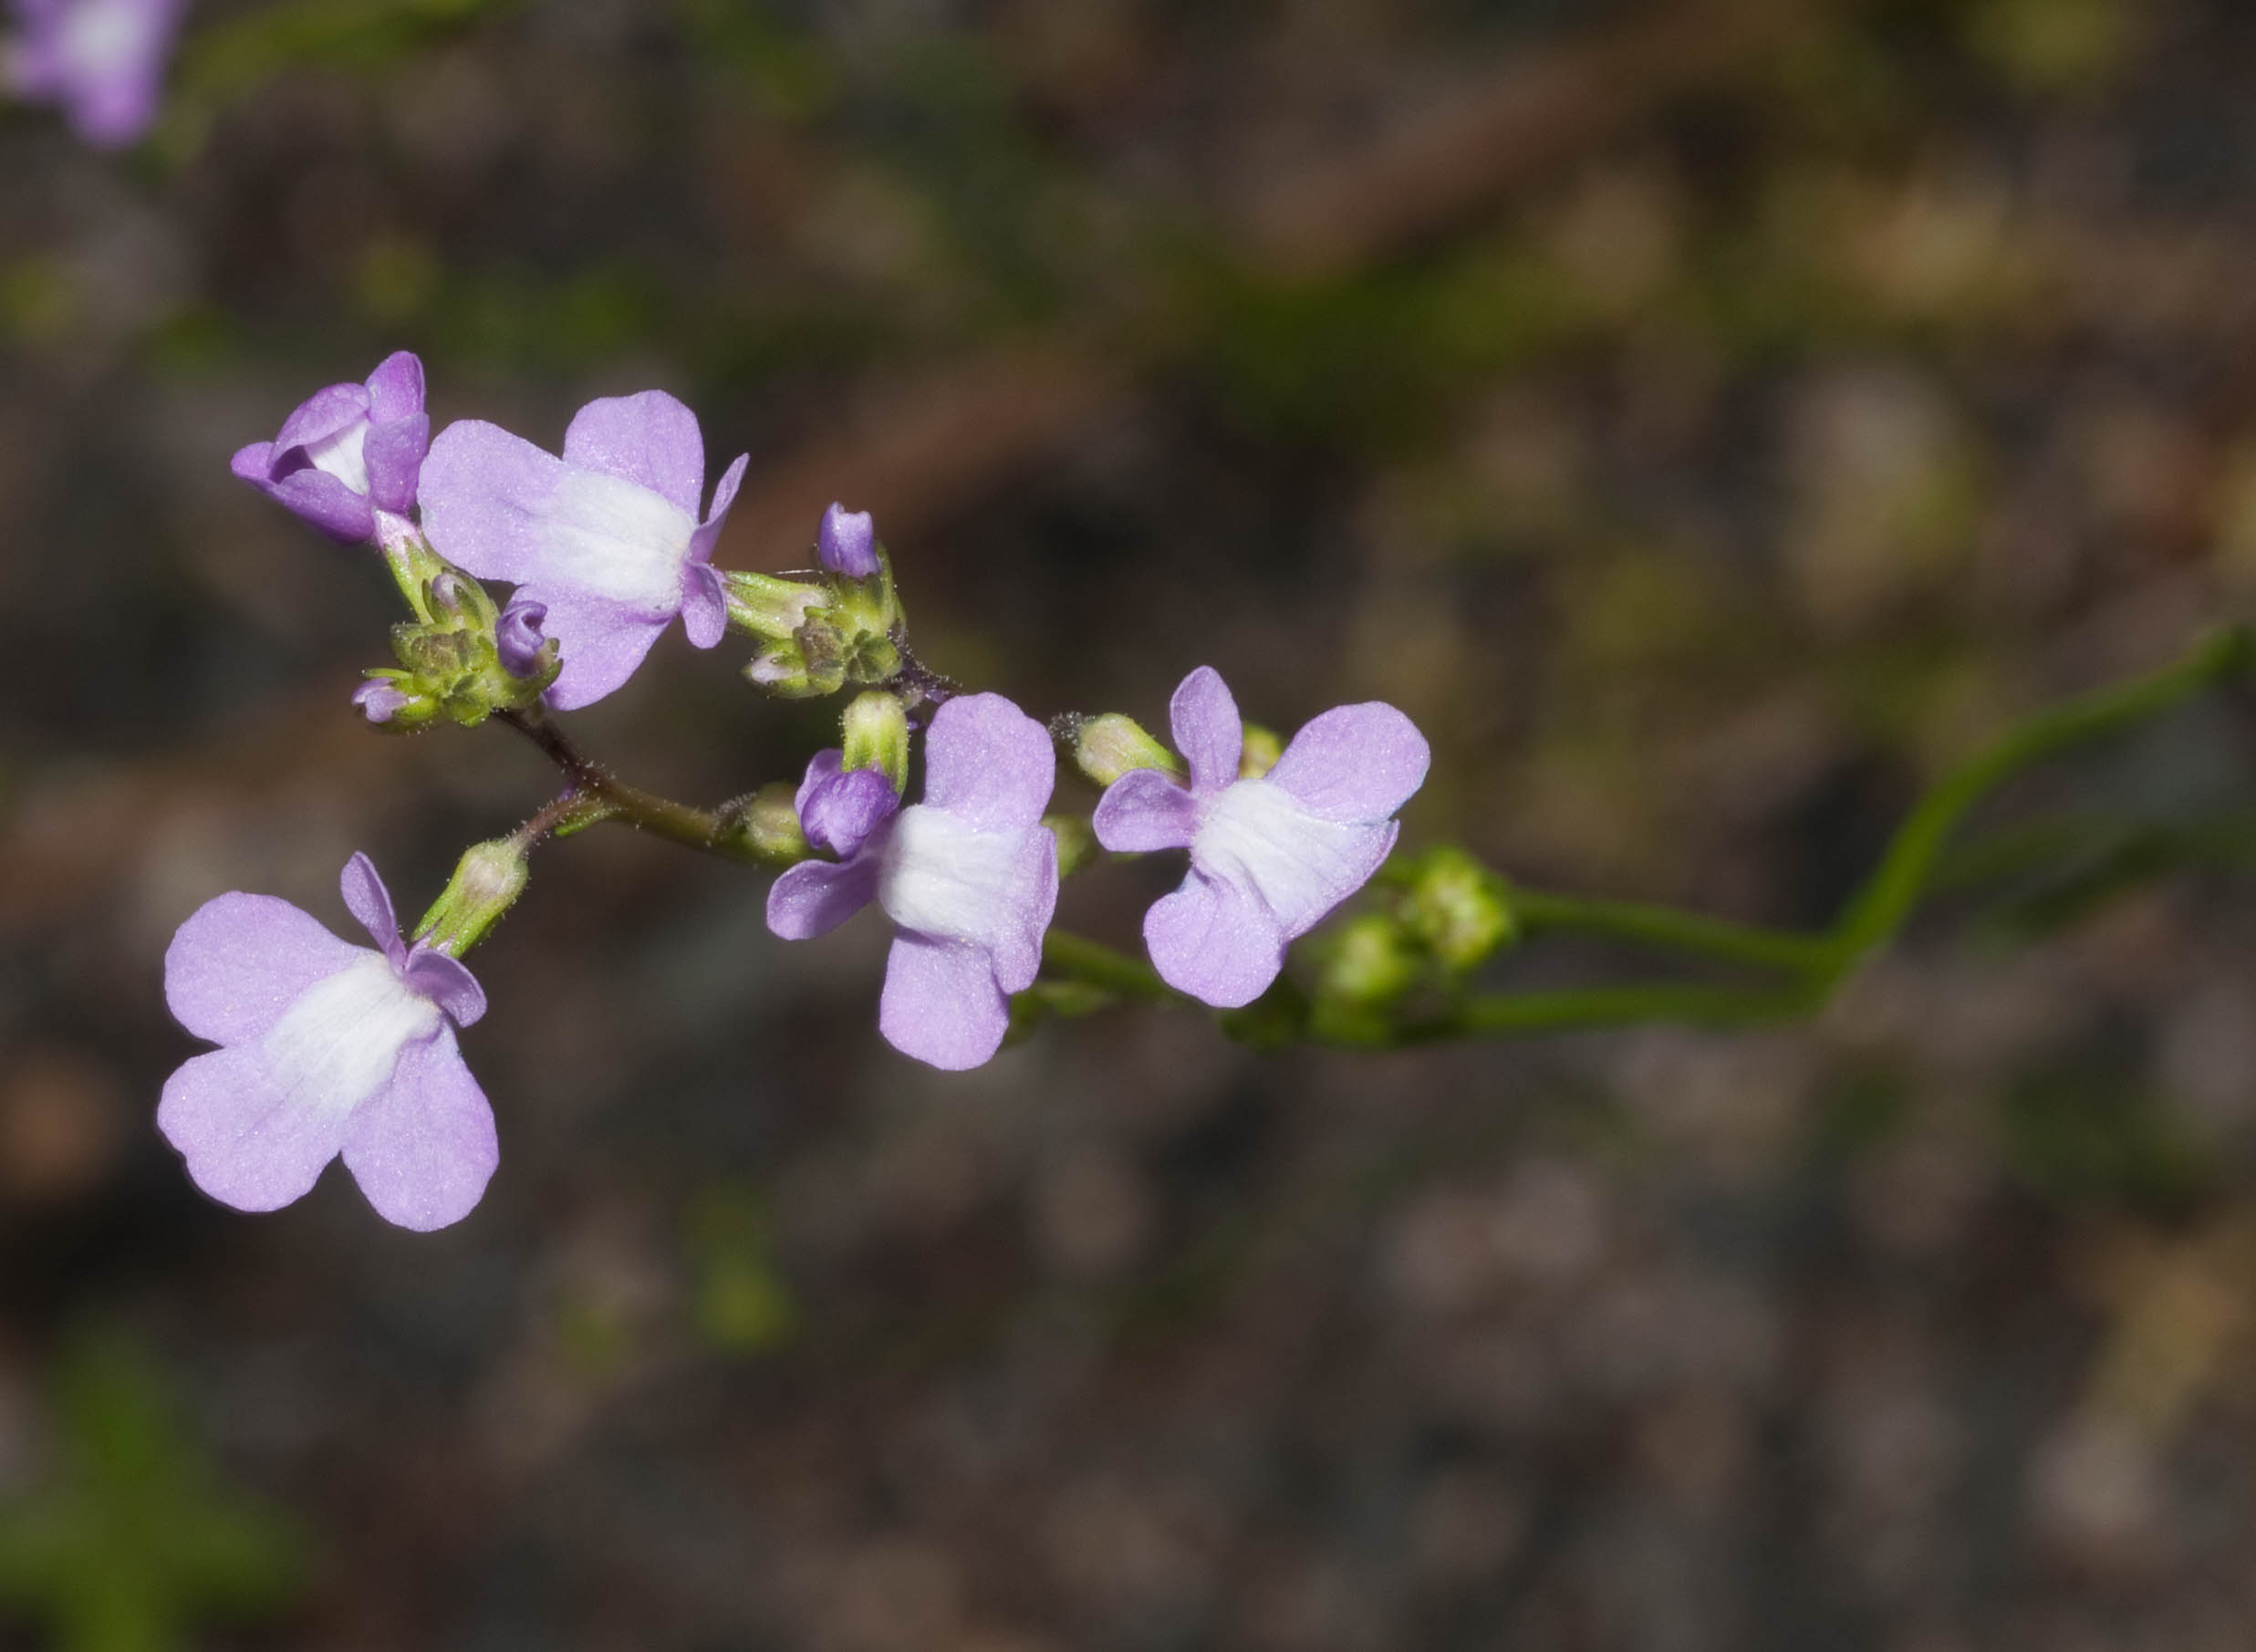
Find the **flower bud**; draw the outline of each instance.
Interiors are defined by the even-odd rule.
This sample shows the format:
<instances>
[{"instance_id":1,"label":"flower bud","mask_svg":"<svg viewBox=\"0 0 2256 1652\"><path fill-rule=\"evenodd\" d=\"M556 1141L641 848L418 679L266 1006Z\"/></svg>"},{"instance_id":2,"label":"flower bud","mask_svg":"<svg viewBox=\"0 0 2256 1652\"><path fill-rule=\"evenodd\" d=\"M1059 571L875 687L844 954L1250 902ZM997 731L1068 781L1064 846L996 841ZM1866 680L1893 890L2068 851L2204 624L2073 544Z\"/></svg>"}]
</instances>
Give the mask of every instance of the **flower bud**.
<instances>
[{"instance_id":1,"label":"flower bud","mask_svg":"<svg viewBox=\"0 0 2256 1652\"><path fill-rule=\"evenodd\" d=\"M1405 929L1429 949L1444 968L1456 974L1470 971L1514 937L1516 927L1505 883L1461 849L1444 847L1429 850L1412 865L1399 913Z\"/></svg>"},{"instance_id":2,"label":"flower bud","mask_svg":"<svg viewBox=\"0 0 2256 1652\"><path fill-rule=\"evenodd\" d=\"M548 608L542 602L514 597L496 622L494 636L497 655L503 668L516 679L531 678L546 669L552 670L556 662L557 644L540 631Z\"/></svg>"},{"instance_id":3,"label":"flower bud","mask_svg":"<svg viewBox=\"0 0 2256 1652\"><path fill-rule=\"evenodd\" d=\"M825 512L818 532L817 555L823 567L848 578L864 579L878 574L879 565L872 516L868 512L850 513L835 501Z\"/></svg>"},{"instance_id":4,"label":"flower bud","mask_svg":"<svg viewBox=\"0 0 2256 1652\"><path fill-rule=\"evenodd\" d=\"M728 570L722 574L731 628L762 639L786 639L807 622L810 611L827 603L830 593L823 587L743 570Z\"/></svg>"},{"instance_id":5,"label":"flower bud","mask_svg":"<svg viewBox=\"0 0 2256 1652\"><path fill-rule=\"evenodd\" d=\"M407 732L424 727L437 716L439 706L428 696L413 691L413 681L406 671L379 670L369 673L368 679L352 695L352 703L360 710L369 723L390 732Z\"/></svg>"},{"instance_id":6,"label":"flower bud","mask_svg":"<svg viewBox=\"0 0 2256 1652\"><path fill-rule=\"evenodd\" d=\"M1122 713L1105 713L1083 720L1072 736L1074 758L1082 774L1098 786L1109 786L1124 774L1137 769L1158 769L1181 780L1186 771L1170 753L1132 719Z\"/></svg>"},{"instance_id":7,"label":"flower bud","mask_svg":"<svg viewBox=\"0 0 2256 1652\"><path fill-rule=\"evenodd\" d=\"M909 728L905 712L899 698L879 689L863 691L849 703L843 715L842 767L848 772L871 768L882 772L897 794L906 787L909 753Z\"/></svg>"},{"instance_id":8,"label":"flower bud","mask_svg":"<svg viewBox=\"0 0 2256 1652\"><path fill-rule=\"evenodd\" d=\"M1261 778L1272 769L1282 755L1283 744L1275 732L1257 724L1246 723L1243 732L1239 774L1242 779Z\"/></svg>"},{"instance_id":9,"label":"flower bud","mask_svg":"<svg viewBox=\"0 0 2256 1652\"><path fill-rule=\"evenodd\" d=\"M806 643L826 637L835 646L836 637L809 622L795 638L764 640L743 670L747 681L782 698L813 698L833 693L845 683L845 670L834 651L811 660Z\"/></svg>"},{"instance_id":10,"label":"flower bud","mask_svg":"<svg viewBox=\"0 0 2256 1652\"><path fill-rule=\"evenodd\" d=\"M448 885L417 927L416 940L456 958L475 945L517 899L530 876L524 847L507 838L476 844L464 851Z\"/></svg>"},{"instance_id":11,"label":"flower bud","mask_svg":"<svg viewBox=\"0 0 2256 1652\"><path fill-rule=\"evenodd\" d=\"M1340 929L1324 962L1318 986L1318 996L1365 1006L1388 1003L1401 995L1416 983L1419 966L1415 952L1405 945L1393 918L1374 914L1357 918Z\"/></svg>"},{"instance_id":12,"label":"flower bud","mask_svg":"<svg viewBox=\"0 0 2256 1652\"><path fill-rule=\"evenodd\" d=\"M722 841L742 844L761 857L783 866L806 857L809 848L802 831L794 786L781 782L772 784L753 794L734 800L721 808Z\"/></svg>"}]
</instances>

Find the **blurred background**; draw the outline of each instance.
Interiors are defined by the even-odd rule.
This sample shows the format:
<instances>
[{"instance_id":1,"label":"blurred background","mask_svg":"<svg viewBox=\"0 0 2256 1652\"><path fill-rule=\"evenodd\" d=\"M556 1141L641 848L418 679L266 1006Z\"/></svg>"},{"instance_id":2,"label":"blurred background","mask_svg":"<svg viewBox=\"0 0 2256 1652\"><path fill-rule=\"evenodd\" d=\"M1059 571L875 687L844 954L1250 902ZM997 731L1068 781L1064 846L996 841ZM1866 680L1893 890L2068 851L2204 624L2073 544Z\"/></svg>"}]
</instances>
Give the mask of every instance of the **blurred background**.
<instances>
[{"instance_id":1,"label":"blurred background","mask_svg":"<svg viewBox=\"0 0 2256 1652\"><path fill-rule=\"evenodd\" d=\"M341 929L337 868L366 847L413 913L466 842L507 829L547 795L544 765L501 730L379 737L346 703L396 607L371 558L334 548L226 473L308 391L418 349L436 421L485 416L553 448L581 400L661 385L699 410L712 469L752 451L722 564L800 567L827 501L877 513L930 662L1035 712L1125 710L1158 724L1174 682L1211 660L1273 727L1370 697L1409 711L1437 750L1405 842L1461 841L1517 878L1780 923L1823 922L1926 778L2034 704L2169 657L2256 591L2256 13L2231 0L196 0L157 132L123 158L85 150L45 110L0 121L0 1608L5 1647L883 1652L2241 1648L2256 1643L2256 886L2246 711L2217 699L2021 784L1985 817L2095 823L2078 873L2002 906L1944 908L1806 1031L1645 1031L1381 1055L1243 1051L1190 1013L1124 1010L1055 1027L966 1076L917 1067L875 1036L881 925L787 949L764 930L764 878L615 831L543 849L528 897L474 960L494 1007L464 1045L500 1116L504 1168L471 1220L431 1237L386 1228L338 1170L292 1210L247 1219L202 1200L151 1126L163 1075L200 1046L164 1013L160 961L174 925L221 889L282 894ZM705 800L797 774L836 708L767 703L676 636L577 732L637 781ZM1169 867L1073 879L1061 920L1124 946ZM1499 961L1501 984L1637 967L1555 951Z\"/></svg>"}]
</instances>

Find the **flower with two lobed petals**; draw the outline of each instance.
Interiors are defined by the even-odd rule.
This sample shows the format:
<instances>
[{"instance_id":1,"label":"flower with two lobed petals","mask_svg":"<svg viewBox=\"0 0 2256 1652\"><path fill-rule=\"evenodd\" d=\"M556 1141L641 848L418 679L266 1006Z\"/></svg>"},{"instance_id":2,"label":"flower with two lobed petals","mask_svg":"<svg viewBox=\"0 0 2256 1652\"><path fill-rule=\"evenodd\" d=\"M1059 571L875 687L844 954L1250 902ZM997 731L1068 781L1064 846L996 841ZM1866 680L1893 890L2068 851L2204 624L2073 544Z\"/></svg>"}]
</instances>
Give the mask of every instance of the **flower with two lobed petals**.
<instances>
[{"instance_id":1,"label":"flower with two lobed petals","mask_svg":"<svg viewBox=\"0 0 2256 1652\"><path fill-rule=\"evenodd\" d=\"M1217 671L1203 666L1184 680L1170 701L1171 732L1190 767L1187 788L1157 768L1132 769L1107 787L1092 822L1099 843L1117 853L1189 847L1191 867L1183 886L1151 907L1143 928L1153 964L1167 983L1217 1008L1242 1007L1264 992L1282 970L1285 947L1366 883L1384 862L1399 831L1392 816L1421 784L1430 759L1427 743L1403 712L1380 701L1335 708L1305 725L1262 778L1241 778L1243 729L1234 701Z\"/></svg>"},{"instance_id":2,"label":"flower with two lobed petals","mask_svg":"<svg viewBox=\"0 0 2256 1652\"><path fill-rule=\"evenodd\" d=\"M59 105L76 133L89 144L110 149L133 142L150 127L157 110L162 77L187 0L14 0L12 9L21 30L6 57L7 78L16 93L29 100Z\"/></svg>"},{"instance_id":3,"label":"flower with two lobed petals","mask_svg":"<svg viewBox=\"0 0 2256 1652\"><path fill-rule=\"evenodd\" d=\"M386 358L363 384L336 384L316 392L291 414L272 442L249 444L234 454L231 470L341 544L357 544L406 530L405 514L415 506L419 477L430 440L422 367L417 356L402 350Z\"/></svg>"},{"instance_id":4,"label":"flower with two lobed petals","mask_svg":"<svg viewBox=\"0 0 2256 1652\"><path fill-rule=\"evenodd\" d=\"M693 647L710 648L721 641L728 618L723 582L709 560L749 460L740 455L717 483L707 517L698 520L706 463L695 414L670 394L651 390L592 401L579 410L567 430L561 459L484 421L461 421L439 433L423 465L419 494L423 529L441 556L476 577L516 583L519 601L544 605L543 630L560 646L562 666L546 698L559 710L586 706L621 687L677 616Z\"/></svg>"},{"instance_id":5,"label":"flower with two lobed petals","mask_svg":"<svg viewBox=\"0 0 2256 1652\"><path fill-rule=\"evenodd\" d=\"M812 763L796 801L807 842L838 859L803 862L782 874L771 890L766 915L771 931L789 940L827 933L874 899L897 926L880 1004L879 1031L902 1053L945 1070L980 1066L996 1052L1007 1027L1009 994L1032 985L1058 889L1056 839L1040 819L1054 785L1055 759L1047 732L1004 697L985 693L950 700L936 712L925 740L926 781L922 803L902 809L889 782L876 769L843 770L838 752L825 752Z\"/></svg>"},{"instance_id":6,"label":"flower with two lobed petals","mask_svg":"<svg viewBox=\"0 0 2256 1652\"><path fill-rule=\"evenodd\" d=\"M492 1108L461 1057L453 1032L483 1015L485 996L471 971L447 953L401 941L389 895L367 856L355 853L341 875L343 901L376 944L372 950L340 940L303 910L276 898L231 891L204 903L177 931L165 956L165 991L171 1011L187 1030L223 1047L189 1059L167 1079L157 1117L160 1130L185 1159L191 1178L211 1197L244 1211L273 1210L302 1197L339 1154L378 1214L399 1226L423 1231L456 1222L476 1205L499 1160Z\"/></svg>"}]
</instances>

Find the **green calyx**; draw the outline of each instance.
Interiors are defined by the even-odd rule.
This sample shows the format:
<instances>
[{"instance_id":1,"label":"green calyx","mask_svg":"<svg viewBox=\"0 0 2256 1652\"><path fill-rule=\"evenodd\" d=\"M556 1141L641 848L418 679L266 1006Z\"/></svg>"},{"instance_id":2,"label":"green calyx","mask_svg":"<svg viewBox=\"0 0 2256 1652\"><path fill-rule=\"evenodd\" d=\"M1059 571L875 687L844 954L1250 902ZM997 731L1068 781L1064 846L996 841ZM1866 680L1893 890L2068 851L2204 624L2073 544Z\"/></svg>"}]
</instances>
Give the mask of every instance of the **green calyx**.
<instances>
[{"instance_id":1,"label":"green calyx","mask_svg":"<svg viewBox=\"0 0 2256 1652\"><path fill-rule=\"evenodd\" d=\"M899 699L884 690L868 690L857 696L847 706L842 719L842 766L845 770L875 769L884 774L897 794L906 788L910 737L907 715Z\"/></svg>"},{"instance_id":2,"label":"green calyx","mask_svg":"<svg viewBox=\"0 0 2256 1652\"><path fill-rule=\"evenodd\" d=\"M1130 717L1118 712L1099 714L1052 726L1067 743L1077 769L1095 784L1107 787L1134 769L1160 770L1180 783L1188 778L1181 762Z\"/></svg>"},{"instance_id":3,"label":"green calyx","mask_svg":"<svg viewBox=\"0 0 2256 1652\"><path fill-rule=\"evenodd\" d=\"M414 938L450 956L460 957L481 940L521 894L530 876L525 847L513 839L504 838L475 844L464 851L448 885L417 926Z\"/></svg>"},{"instance_id":4,"label":"green calyx","mask_svg":"<svg viewBox=\"0 0 2256 1652\"><path fill-rule=\"evenodd\" d=\"M481 584L440 559L419 539L387 547L387 559L416 618L393 625L390 636L398 668L378 668L364 673L370 681L382 683L401 699L379 715L371 704L370 721L389 732L414 732L443 718L466 727L475 726L498 711L522 711L535 705L560 669L557 645L553 639L544 640L529 675L515 676L503 665L494 639L501 611Z\"/></svg>"},{"instance_id":5,"label":"green calyx","mask_svg":"<svg viewBox=\"0 0 2256 1652\"><path fill-rule=\"evenodd\" d=\"M894 586L889 562L879 549L879 572L863 580L826 573L817 583L741 571L723 572L731 628L758 639L758 647L743 675L755 686L785 699L829 695L850 684L878 684L891 681L902 668L899 639L906 619Z\"/></svg>"}]
</instances>

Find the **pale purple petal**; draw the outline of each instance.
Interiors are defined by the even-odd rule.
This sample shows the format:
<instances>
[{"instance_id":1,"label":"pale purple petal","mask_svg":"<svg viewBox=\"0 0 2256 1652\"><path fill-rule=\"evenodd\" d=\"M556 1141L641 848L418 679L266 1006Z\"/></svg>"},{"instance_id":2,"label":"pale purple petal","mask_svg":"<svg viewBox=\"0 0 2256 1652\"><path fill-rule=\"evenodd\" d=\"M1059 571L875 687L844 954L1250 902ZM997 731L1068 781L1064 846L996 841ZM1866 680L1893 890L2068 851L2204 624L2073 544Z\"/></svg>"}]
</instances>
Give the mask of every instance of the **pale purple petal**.
<instances>
[{"instance_id":1,"label":"pale purple petal","mask_svg":"<svg viewBox=\"0 0 2256 1652\"><path fill-rule=\"evenodd\" d=\"M1107 789L1094 811L1092 825L1099 844L1112 852L1147 852L1189 847L1197 824L1198 802L1189 791L1159 770L1138 769L1125 774Z\"/></svg>"},{"instance_id":2,"label":"pale purple petal","mask_svg":"<svg viewBox=\"0 0 2256 1652\"><path fill-rule=\"evenodd\" d=\"M721 535L748 466L749 453L739 455L724 473L715 488L707 518L692 535L688 560L695 566L708 562Z\"/></svg>"},{"instance_id":3,"label":"pale purple petal","mask_svg":"<svg viewBox=\"0 0 2256 1652\"><path fill-rule=\"evenodd\" d=\"M370 421L380 425L423 416L425 410L425 376L420 358L411 351L400 350L386 358L370 375L366 383Z\"/></svg>"},{"instance_id":4,"label":"pale purple petal","mask_svg":"<svg viewBox=\"0 0 2256 1652\"><path fill-rule=\"evenodd\" d=\"M461 1056L452 1032L442 1027L436 1036L411 1044L403 1050L388 1086L368 1097L351 1115L340 1146L345 1164L379 1215L395 1225L421 1232L460 1221L477 1204L498 1164L498 1147L492 1107Z\"/></svg>"},{"instance_id":5,"label":"pale purple petal","mask_svg":"<svg viewBox=\"0 0 2256 1652\"><path fill-rule=\"evenodd\" d=\"M717 645L727 633L727 603L722 580L716 570L694 560L683 568L681 617L687 639L697 649L709 649Z\"/></svg>"},{"instance_id":6,"label":"pale purple petal","mask_svg":"<svg viewBox=\"0 0 2256 1652\"><path fill-rule=\"evenodd\" d=\"M166 1004L186 1031L216 1043L235 1044L260 1039L307 989L354 963L367 950L340 940L308 914L276 897L230 891L207 901L176 930L164 959Z\"/></svg>"},{"instance_id":7,"label":"pale purple petal","mask_svg":"<svg viewBox=\"0 0 2256 1652\"><path fill-rule=\"evenodd\" d=\"M690 409L667 392L652 390L624 397L598 399L581 407L567 431L563 457L567 463L631 481L657 492L694 520L699 514L704 472L704 452L698 421Z\"/></svg>"},{"instance_id":8,"label":"pale purple petal","mask_svg":"<svg viewBox=\"0 0 2256 1652\"><path fill-rule=\"evenodd\" d=\"M765 915L771 931L784 940L807 940L828 932L876 899L880 869L874 855L843 864L806 860L783 871L771 888Z\"/></svg>"},{"instance_id":9,"label":"pale purple petal","mask_svg":"<svg viewBox=\"0 0 2256 1652\"><path fill-rule=\"evenodd\" d=\"M1194 868L1181 888L1155 903L1147 914L1143 930L1152 962L1163 980L1174 988L1217 1008L1237 1008L1254 1001L1274 982L1283 965L1285 940L1265 905L1247 892Z\"/></svg>"},{"instance_id":10,"label":"pale purple petal","mask_svg":"<svg viewBox=\"0 0 2256 1652\"><path fill-rule=\"evenodd\" d=\"M291 1203L310 1190L343 1142L348 1114L294 1104L276 1087L257 1044L218 1049L192 1058L171 1075L164 1086L157 1115L158 1129L183 1157L191 1178L208 1196L246 1212L271 1210Z\"/></svg>"},{"instance_id":11,"label":"pale purple petal","mask_svg":"<svg viewBox=\"0 0 2256 1652\"><path fill-rule=\"evenodd\" d=\"M837 773L834 772L813 784L803 784L798 813L804 835L812 847L842 860L851 857L878 829L899 811L899 799L889 780L880 771L866 769Z\"/></svg>"},{"instance_id":12,"label":"pale purple petal","mask_svg":"<svg viewBox=\"0 0 2256 1652\"><path fill-rule=\"evenodd\" d=\"M938 709L925 738L926 776L923 802L989 830L1027 826L1038 820L1053 792L1056 759L1047 730L999 693L983 693L951 699Z\"/></svg>"},{"instance_id":13,"label":"pale purple petal","mask_svg":"<svg viewBox=\"0 0 2256 1652\"><path fill-rule=\"evenodd\" d=\"M459 1026L467 1027L482 1018L487 1008L485 994L473 973L459 960L419 943L409 954L400 976L419 994L435 1003Z\"/></svg>"},{"instance_id":14,"label":"pale purple petal","mask_svg":"<svg viewBox=\"0 0 2256 1652\"><path fill-rule=\"evenodd\" d=\"M420 472L418 495L424 531L441 555L476 577L523 584L541 573L543 510L560 480L564 462L528 442L483 421L463 421L449 425L431 442Z\"/></svg>"},{"instance_id":15,"label":"pale purple petal","mask_svg":"<svg viewBox=\"0 0 2256 1652\"><path fill-rule=\"evenodd\" d=\"M286 456L291 449L312 445L343 431L369 416L369 394L364 384L340 383L322 388L300 404L285 421L272 446L277 458Z\"/></svg>"},{"instance_id":16,"label":"pale purple petal","mask_svg":"<svg viewBox=\"0 0 2256 1652\"><path fill-rule=\"evenodd\" d=\"M389 892L366 852L356 851L345 865L340 875L340 893L348 910L359 920L378 946L398 967L405 959L405 948L400 937L394 909Z\"/></svg>"},{"instance_id":17,"label":"pale purple petal","mask_svg":"<svg viewBox=\"0 0 2256 1652\"><path fill-rule=\"evenodd\" d=\"M1232 696L1218 672L1202 665L1184 679L1170 701L1170 726L1176 746L1189 763L1192 792L1203 798L1237 780L1242 749L1242 724Z\"/></svg>"},{"instance_id":18,"label":"pale purple petal","mask_svg":"<svg viewBox=\"0 0 2256 1652\"><path fill-rule=\"evenodd\" d=\"M835 501L825 512L818 529L817 556L824 567L850 578L868 578L878 571L872 514L867 512L850 513Z\"/></svg>"},{"instance_id":19,"label":"pale purple petal","mask_svg":"<svg viewBox=\"0 0 2256 1652\"><path fill-rule=\"evenodd\" d=\"M519 678L530 676L538 666L540 651L546 640L544 628L547 608L546 604L518 596L513 597L497 619L495 630L496 653L505 670Z\"/></svg>"},{"instance_id":20,"label":"pale purple petal","mask_svg":"<svg viewBox=\"0 0 2256 1652\"><path fill-rule=\"evenodd\" d=\"M353 490L344 481L326 472L308 466L290 472L266 485L265 491L291 512L341 544L358 544L368 540L375 532L374 509L367 496Z\"/></svg>"},{"instance_id":21,"label":"pale purple petal","mask_svg":"<svg viewBox=\"0 0 2256 1652\"><path fill-rule=\"evenodd\" d=\"M1305 934L1367 883L1386 861L1399 836L1399 823L1390 821L1378 825L1356 828L1314 864L1320 869L1323 882L1305 888L1298 901L1274 895L1268 900L1269 908L1288 941Z\"/></svg>"},{"instance_id":22,"label":"pale purple petal","mask_svg":"<svg viewBox=\"0 0 2256 1652\"><path fill-rule=\"evenodd\" d=\"M880 1006L879 1031L899 1051L940 1069L956 1071L977 1067L995 1055L1008 1024L1008 1003L986 951L967 943L942 941L907 932L898 935L890 951Z\"/></svg>"},{"instance_id":23,"label":"pale purple petal","mask_svg":"<svg viewBox=\"0 0 2256 1652\"><path fill-rule=\"evenodd\" d=\"M1428 743L1404 713L1382 701L1338 707L1315 717L1300 730L1265 778L1289 793L1310 812L1326 820L1375 822L1389 818L1421 785L1431 758Z\"/></svg>"},{"instance_id":24,"label":"pale purple petal","mask_svg":"<svg viewBox=\"0 0 2256 1652\"><path fill-rule=\"evenodd\" d=\"M363 461L369 479L369 498L376 507L403 515L416 502L421 468L430 442L430 421L420 412L391 421L372 424L363 443Z\"/></svg>"},{"instance_id":25,"label":"pale purple petal","mask_svg":"<svg viewBox=\"0 0 2256 1652\"><path fill-rule=\"evenodd\" d=\"M996 925L989 958L998 984L1005 992L1020 992L1032 985L1040 968L1043 939L1055 913L1059 884L1055 833L1045 826L1029 833L1021 846L1016 865L1012 908Z\"/></svg>"},{"instance_id":26,"label":"pale purple petal","mask_svg":"<svg viewBox=\"0 0 2256 1652\"><path fill-rule=\"evenodd\" d=\"M389 722L398 712L409 703L409 697L399 690L392 681L379 679L365 681L351 696L352 703L360 708L369 723L380 725Z\"/></svg>"},{"instance_id":27,"label":"pale purple petal","mask_svg":"<svg viewBox=\"0 0 2256 1652\"><path fill-rule=\"evenodd\" d=\"M560 646L560 673L543 696L556 710L575 710L597 701L624 685L672 620L670 616L653 619L618 603L579 592L548 589L542 592L546 613L542 629Z\"/></svg>"}]
</instances>

